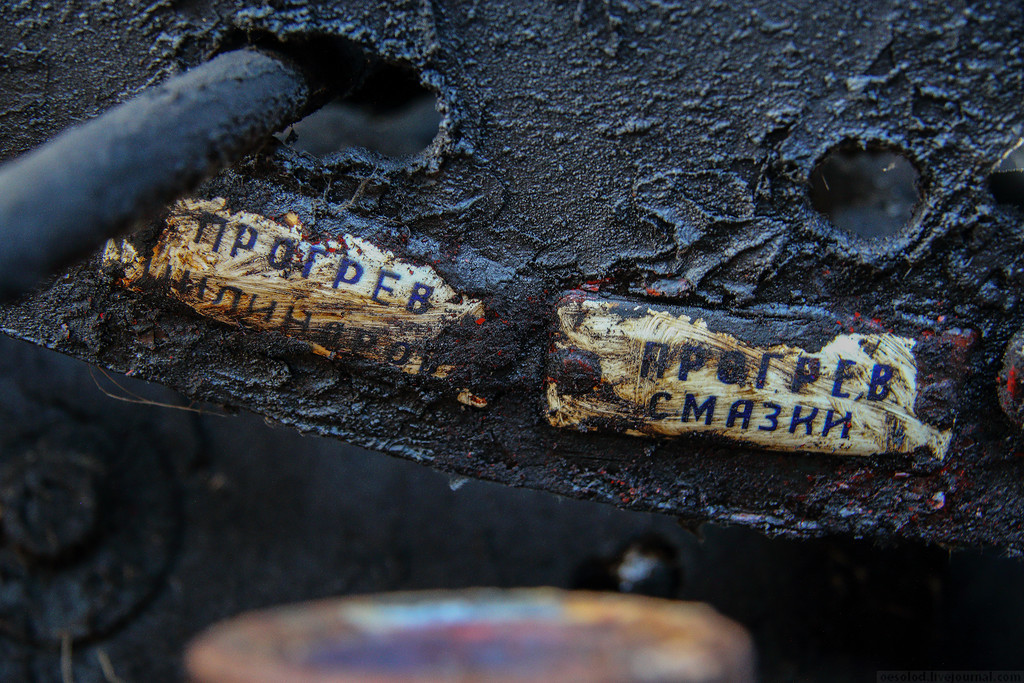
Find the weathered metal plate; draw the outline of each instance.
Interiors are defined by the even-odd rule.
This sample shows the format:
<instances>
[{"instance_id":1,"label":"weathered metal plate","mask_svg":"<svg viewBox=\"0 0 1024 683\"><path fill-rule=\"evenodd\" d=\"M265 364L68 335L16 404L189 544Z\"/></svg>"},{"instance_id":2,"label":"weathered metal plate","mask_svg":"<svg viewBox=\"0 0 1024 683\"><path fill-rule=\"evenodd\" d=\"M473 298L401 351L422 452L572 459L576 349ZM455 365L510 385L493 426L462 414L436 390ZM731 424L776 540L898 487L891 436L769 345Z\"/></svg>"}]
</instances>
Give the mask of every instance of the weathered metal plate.
<instances>
[{"instance_id":1,"label":"weathered metal plate","mask_svg":"<svg viewBox=\"0 0 1024 683\"><path fill-rule=\"evenodd\" d=\"M108 242L104 255L104 265L124 267L121 284L135 289L145 278L167 281L174 296L205 316L254 328L275 330L307 341L314 352L331 357L338 353L349 353L392 365L412 374L423 370L431 343L443 329L467 319L475 320L483 315L483 302L462 296L444 282L431 267L414 264L349 233L337 240L311 241L304 236L300 220L292 213L277 220L245 211L231 212L222 198L210 200L182 200L175 205L151 254L140 253L130 240ZM428 371L443 377L450 368L439 366Z\"/></svg>"},{"instance_id":2,"label":"weathered metal plate","mask_svg":"<svg viewBox=\"0 0 1024 683\"><path fill-rule=\"evenodd\" d=\"M753 0L711 5L684 3L430 3L431 10L358 0L253 13L228 0L210 0L201 11L163 4L160 10L80 25L74 50L61 31L20 31L18 27L61 12L32 2L11 10L4 91L18 94L6 107L0 156L12 156L185 66L196 65L248 36L300 46L303 35L357 41L372 57L409 67L435 92L444 119L430 148L409 159L387 159L356 148L318 159L279 143L205 182L195 196L227 198L227 208L275 217L294 212L312 236L356 234L414 263L430 265L452 289L485 302L487 322L442 328L432 359L455 368L445 380L405 373L354 352L331 360L294 338L216 321L171 298L156 279L119 287L121 268L75 267L26 302L0 311L0 329L108 369L171 385L195 400L237 406L310 433L338 437L451 473L694 519L709 519L791 536L846 534L893 542L989 545L1024 554L1024 432L1000 410L996 388L1008 341L1020 330L1024 284L1024 240L1019 209L999 205L987 181L992 165L1017 143L1024 54L1015 52L1024 18L1014 3L988 3L966 12L953 4L869 3L850 13L817 3L790 5ZM891 333L916 340L917 388L914 416L954 435L942 461L925 448L914 454L852 457L772 451L705 434L656 439L551 427L545 415L551 316L562 292L585 286L613 295L719 312L708 327L758 347L822 348L838 333ZM885 239L860 238L835 226L808 201L809 179L827 151L852 145L895 150L921 174L919 209L907 226ZM814 310L833 316L810 340L779 335ZM132 242L148 256L167 226L160 222L145 227ZM465 388L488 402L476 411L457 399Z\"/></svg>"},{"instance_id":3,"label":"weathered metal plate","mask_svg":"<svg viewBox=\"0 0 1024 683\"><path fill-rule=\"evenodd\" d=\"M549 357L547 393L550 422L556 426L662 436L705 433L762 448L853 455L908 453L926 447L936 459L944 458L952 433L927 424L915 415L918 369L914 354L915 340L887 332L836 334L818 348L803 347L772 337L772 328L763 329L755 341L737 336L740 327L754 336L749 322L721 316L709 325L710 313L571 294L558 303L556 340Z\"/></svg>"}]
</instances>

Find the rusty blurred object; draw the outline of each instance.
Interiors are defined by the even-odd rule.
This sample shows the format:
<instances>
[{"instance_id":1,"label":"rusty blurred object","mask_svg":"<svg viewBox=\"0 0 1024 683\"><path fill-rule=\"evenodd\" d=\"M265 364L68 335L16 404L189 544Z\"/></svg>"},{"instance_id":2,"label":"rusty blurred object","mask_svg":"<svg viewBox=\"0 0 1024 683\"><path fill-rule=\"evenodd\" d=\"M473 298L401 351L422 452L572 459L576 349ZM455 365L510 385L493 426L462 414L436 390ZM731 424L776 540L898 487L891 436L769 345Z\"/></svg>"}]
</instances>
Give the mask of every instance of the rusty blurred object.
<instances>
[{"instance_id":1,"label":"rusty blurred object","mask_svg":"<svg viewBox=\"0 0 1024 683\"><path fill-rule=\"evenodd\" d=\"M702 603L684 603L641 597L541 589L500 590L475 589L449 592L400 593L319 602L250 613L213 627L191 645L187 654L187 668L196 683L276 683L286 681L309 683L339 683L343 681L505 681L522 680L740 682L754 680L754 655L751 640L743 628Z\"/></svg>"}]
</instances>

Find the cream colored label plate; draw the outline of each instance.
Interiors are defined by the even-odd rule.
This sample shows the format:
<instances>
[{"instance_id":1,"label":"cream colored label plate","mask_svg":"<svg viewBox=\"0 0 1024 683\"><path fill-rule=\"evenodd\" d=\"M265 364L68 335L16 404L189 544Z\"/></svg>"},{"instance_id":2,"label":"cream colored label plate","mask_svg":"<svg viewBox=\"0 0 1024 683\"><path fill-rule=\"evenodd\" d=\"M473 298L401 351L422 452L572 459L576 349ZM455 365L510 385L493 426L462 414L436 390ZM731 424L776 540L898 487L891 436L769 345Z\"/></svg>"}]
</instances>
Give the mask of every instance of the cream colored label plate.
<instances>
[{"instance_id":1,"label":"cream colored label plate","mask_svg":"<svg viewBox=\"0 0 1024 683\"><path fill-rule=\"evenodd\" d=\"M358 237L346 234L341 240L315 243L303 239L302 226L293 214L275 220L253 213L229 210L224 199L178 202L167 220L167 226L151 254L140 254L129 241L109 241L103 261L124 267L123 284L132 288L148 277L168 280L171 294L200 313L222 321L240 323L249 327L275 330L307 341L315 352L325 355L349 353L394 365L407 372L419 373L430 343L448 326L483 316L483 303L463 296L446 284L433 269L406 261ZM435 368L434 375L444 375L449 368Z\"/></svg>"},{"instance_id":2,"label":"cream colored label plate","mask_svg":"<svg viewBox=\"0 0 1024 683\"><path fill-rule=\"evenodd\" d=\"M579 296L567 296L556 309L557 326L547 388L550 421L554 426L670 437L696 433L714 434L748 446L778 450L860 455L910 452L925 446L935 458L944 458L952 434L924 423L913 415L917 391L914 340L890 334L840 334L814 352L788 345L752 346L727 333L711 331L704 320L644 305Z\"/></svg>"}]
</instances>

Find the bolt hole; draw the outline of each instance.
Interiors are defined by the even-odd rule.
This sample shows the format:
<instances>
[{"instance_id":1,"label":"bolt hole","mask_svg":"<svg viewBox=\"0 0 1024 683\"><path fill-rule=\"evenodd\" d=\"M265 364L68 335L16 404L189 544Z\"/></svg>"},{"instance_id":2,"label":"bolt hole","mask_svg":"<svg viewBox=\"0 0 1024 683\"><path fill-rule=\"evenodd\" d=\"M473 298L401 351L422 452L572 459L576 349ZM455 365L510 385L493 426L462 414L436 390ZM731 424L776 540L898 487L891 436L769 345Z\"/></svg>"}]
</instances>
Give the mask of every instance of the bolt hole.
<instances>
[{"instance_id":1,"label":"bolt hole","mask_svg":"<svg viewBox=\"0 0 1024 683\"><path fill-rule=\"evenodd\" d=\"M371 68L362 84L352 92L327 104L294 125L283 137L292 147L319 157L325 157L347 148L358 147L371 150L391 158L403 158L419 153L428 147L438 132L442 120L437 108L437 95L421 85L418 73L412 67L381 62Z\"/></svg>"},{"instance_id":2,"label":"bolt hole","mask_svg":"<svg viewBox=\"0 0 1024 683\"><path fill-rule=\"evenodd\" d=\"M881 239L898 233L909 223L921 198L919 189L920 179L918 171L905 155L893 149L880 146L864 147L856 143L846 142L829 151L817 164L810 175L810 197L813 207L828 217L832 224L854 235L867 240Z\"/></svg>"},{"instance_id":3,"label":"bolt hole","mask_svg":"<svg viewBox=\"0 0 1024 683\"><path fill-rule=\"evenodd\" d=\"M1024 209L1024 137L1016 145L1007 152L993 168L989 177L990 190L997 203Z\"/></svg>"}]
</instances>

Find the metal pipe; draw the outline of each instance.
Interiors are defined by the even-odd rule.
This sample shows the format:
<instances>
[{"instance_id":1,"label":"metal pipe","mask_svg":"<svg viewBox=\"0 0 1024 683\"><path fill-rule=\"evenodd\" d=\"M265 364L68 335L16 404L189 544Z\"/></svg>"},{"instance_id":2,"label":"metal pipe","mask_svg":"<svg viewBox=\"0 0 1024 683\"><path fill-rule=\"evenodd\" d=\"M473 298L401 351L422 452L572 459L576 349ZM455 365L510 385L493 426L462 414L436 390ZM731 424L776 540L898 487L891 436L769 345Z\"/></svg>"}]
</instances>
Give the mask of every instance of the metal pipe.
<instances>
[{"instance_id":1,"label":"metal pipe","mask_svg":"<svg viewBox=\"0 0 1024 683\"><path fill-rule=\"evenodd\" d=\"M70 129L39 148L0 167L0 301L12 299L29 291L48 275L159 208L206 177L258 146L270 134L304 115L315 89L298 66L265 52L247 49L229 52L169 80L87 122Z\"/></svg>"}]
</instances>

